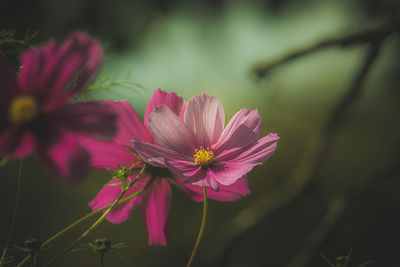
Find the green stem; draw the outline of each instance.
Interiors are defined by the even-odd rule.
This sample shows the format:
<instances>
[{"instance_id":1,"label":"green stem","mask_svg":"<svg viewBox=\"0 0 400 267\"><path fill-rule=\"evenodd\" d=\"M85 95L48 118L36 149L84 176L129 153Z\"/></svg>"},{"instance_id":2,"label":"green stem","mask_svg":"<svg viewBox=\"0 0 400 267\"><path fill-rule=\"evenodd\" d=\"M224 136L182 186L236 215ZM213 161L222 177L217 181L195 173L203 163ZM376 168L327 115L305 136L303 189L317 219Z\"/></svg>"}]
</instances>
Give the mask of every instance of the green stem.
<instances>
[{"instance_id":1,"label":"green stem","mask_svg":"<svg viewBox=\"0 0 400 267\"><path fill-rule=\"evenodd\" d=\"M112 210L114 207L118 205L121 199L125 194L140 178L144 172L146 168L146 164L145 163L137 176L126 188L122 188L122 191L115 201L110 205L98 220L97 220L84 232L73 242L60 254L47 264L46 266L48 266L54 263L66 254L73 248L83 239L88 235L103 222Z\"/></svg>"},{"instance_id":2,"label":"green stem","mask_svg":"<svg viewBox=\"0 0 400 267\"><path fill-rule=\"evenodd\" d=\"M2 255L0 259L0 267L1 265L2 267L6 257L7 251L12 234L14 227L15 222L18 208L19 204L20 195L22 179L22 162L20 159L18 162L18 166L17 183L16 196L13 213L10 227L6 243L2 253Z\"/></svg>"},{"instance_id":3,"label":"green stem","mask_svg":"<svg viewBox=\"0 0 400 267\"><path fill-rule=\"evenodd\" d=\"M203 188L204 194L203 211L203 215L201 225L197 239L191 255L187 264L186 267L190 267L196 255L203 236L205 230L207 215L208 204L206 203L208 202L207 195L207 188L205 185Z\"/></svg>"},{"instance_id":4,"label":"green stem","mask_svg":"<svg viewBox=\"0 0 400 267\"><path fill-rule=\"evenodd\" d=\"M31 254L31 258L32 260L31 265L32 267L36 267L37 265L37 260L38 254L37 252L33 252L35 253Z\"/></svg>"},{"instance_id":5,"label":"green stem","mask_svg":"<svg viewBox=\"0 0 400 267\"><path fill-rule=\"evenodd\" d=\"M101 267L104 267L104 251L101 251L100 254Z\"/></svg>"},{"instance_id":6,"label":"green stem","mask_svg":"<svg viewBox=\"0 0 400 267\"><path fill-rule=\"evenodd\" d=\"M93 211L82 217L52 236L48 239L42 244L41 248L44 248L59 237L81 223L102 212L110 208L114 205L114 203L100 209ZM144 188L121 200L120 200L116 206L124 203L140 195L146 190L150 183L148 183ZM31 257L32 256L28 255L16 266L20 267L24 265ZM130 186L134 185L132 184L139 178L137 178L132 181ZM141 172L138 176L141 175L142 171Z\"/></svg>"}]
</instances>

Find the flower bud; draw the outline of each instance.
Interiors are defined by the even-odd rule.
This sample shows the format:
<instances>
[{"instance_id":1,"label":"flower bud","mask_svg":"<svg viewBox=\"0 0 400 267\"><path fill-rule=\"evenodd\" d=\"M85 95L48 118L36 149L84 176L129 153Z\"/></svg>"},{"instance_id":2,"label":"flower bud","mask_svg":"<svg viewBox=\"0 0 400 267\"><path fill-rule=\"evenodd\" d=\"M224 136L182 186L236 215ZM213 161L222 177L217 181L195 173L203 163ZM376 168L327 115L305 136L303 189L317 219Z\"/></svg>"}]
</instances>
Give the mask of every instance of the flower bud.
<instances>
[{"instance_id":1,"label":"flower bud","mask_svg":"<svg viewBox=\"0 0 400 267\"><path fill-rule=\"evenodd\" d=\"M31 251L34 252L38 252L40 250L42 243L42 242L37 239L33 238L26 240L25 243L25 247L26 249Z\"/></svg>"},{"instance_id":2,"label":"flower bud","mask_svg":"<svg viewBox=\"0 0 400 267\"><path fill-rule=\"evenodd\" d=\"M94 241L94 242L97 247L97 249L102 250L108 250L111 246L111 241L107 238L99 238Z\"/></svg>"}]
</instances>

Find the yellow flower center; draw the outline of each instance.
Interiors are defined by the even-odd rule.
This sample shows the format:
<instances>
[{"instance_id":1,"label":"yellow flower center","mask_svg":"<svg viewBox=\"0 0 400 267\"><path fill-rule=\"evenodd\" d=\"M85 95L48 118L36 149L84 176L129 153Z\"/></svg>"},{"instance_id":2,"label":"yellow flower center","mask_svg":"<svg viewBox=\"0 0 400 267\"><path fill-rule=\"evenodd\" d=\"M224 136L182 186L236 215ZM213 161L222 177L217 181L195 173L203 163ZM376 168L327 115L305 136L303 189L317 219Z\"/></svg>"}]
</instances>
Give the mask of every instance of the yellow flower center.
<instances>
[{"instance_id":1,"label":"yellow flower center","mask_svg":"<svg viewBox=\"0 0 400 267\"><path fill-rule=\"evenodd\" d=\"M27 96L20 96L13 99L9 108L8 113L10 121L14 124L20 124L29 122L35 119L37 115L38 111L38 106L37 102L33 97Z\"/></svg>"},{"instance_id":2,"label":"yellow flower center","mask_svg":"<svg viewBox=\"0 0 400 267\"><path fill-rule=\"evenodd\" d=\"M200 149L196 149L195 152L195 154L193 155L195 163L200 166L205 167L212 163L214 159L214 156L213 151L210 150L208 146L207 149L204 149L201 145Z\"/></svg>"}]
</instances>

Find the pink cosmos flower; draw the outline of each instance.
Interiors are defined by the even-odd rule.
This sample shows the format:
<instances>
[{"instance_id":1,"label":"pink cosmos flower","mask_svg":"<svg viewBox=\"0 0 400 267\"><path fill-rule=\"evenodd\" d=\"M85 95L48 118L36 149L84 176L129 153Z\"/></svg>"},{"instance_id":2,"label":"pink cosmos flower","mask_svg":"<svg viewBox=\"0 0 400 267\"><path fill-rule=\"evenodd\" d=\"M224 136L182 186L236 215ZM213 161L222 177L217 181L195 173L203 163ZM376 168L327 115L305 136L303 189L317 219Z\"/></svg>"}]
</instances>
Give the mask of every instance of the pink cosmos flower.
<instances>
[{"instance_id":1,"label":"pink cosmos flower","mask_svg":"<svg viewBox=\"0 0 400 267\"><path fill-rule=\"evenodd\" d=\"M114 208L106 219L113 223L120 223L126 220L137 206L141 205L142 214L148 230L149 244L165 246L169 235L169 213L171 202L171 192L170 183L174 184L186 192L196 201L203 201L202 187L190 185L182 185L182 179L172 177L167 168L160 168L149 165L142 177L131 187L124 197L125 198L146 187L144 193ZM149 115L157 105L166 105L177 116L181 115L184 105L182 98L173 93L167 93L157 88L149 101L144 117L144 124L140 119L136 112L127 101L104 101L113 107L119 115L117 135L109 141L85 140L85 146L90 152L93 158L93 165L99 169L118 168L118 165L133 166L136 171L143 167L143 162L137 163L139 159L129 151L133 149L129 141L133 138L157 145L148 129L147 123ZM230 186L221 186L220 192L209 191L209 197L221 201L234 201L250 193L247 184L247 180L245 176ZM112 179L89 204L94 211L111 204L121 192L121 187L116 179ZM130 178L135 179L136 174Z\"/></svg>"},{"instance_id":2,"label":"pink cosmos flower","mask_svg":"<svg viewBox=\"0 0 400 267\"><path fill-rule=\"evenodd\" d=\"M29 155L36 150L41 159L59 176L72 183L78 181L85 176L89 169L90 163L90 157L88 153L79 142L79 135L92 135L110 137L115 133L115 125L116 117L111 107L97 103L68 103L70 99L84 88L96 73L102 59L102 50L97 41L80 32L75 32L69 36L63 44L59 45L53 40L49 41L44 47L29 49L21 55L21 72L17 77L0 56L0 157L12 156L18 159Z\"/></svg>"},{"instance_id":3,"label":"pink cosmos flower","mask_svg":"<svg viewBox=\"0 0 400 267\"><path fill-rule=\"evenodd\" d=\"M148 127L154 138L161 145L155 145L143 140L133 139L132 144L137 153L147 162L161 167L166 166L175 176L188 178L185 182L200 186L209 186L217 192L221 185L230 186L252 170L255 165L261 164L271 156L277 147L278 135L273 133L259 139L262 129L262 119L256 110L242 109L236 113L224 129L225 117L223 106L217 98L204 94L193 97L186 105L182 120L167 106L158 106L149 116Z\"/></svg>"}]
</instances>

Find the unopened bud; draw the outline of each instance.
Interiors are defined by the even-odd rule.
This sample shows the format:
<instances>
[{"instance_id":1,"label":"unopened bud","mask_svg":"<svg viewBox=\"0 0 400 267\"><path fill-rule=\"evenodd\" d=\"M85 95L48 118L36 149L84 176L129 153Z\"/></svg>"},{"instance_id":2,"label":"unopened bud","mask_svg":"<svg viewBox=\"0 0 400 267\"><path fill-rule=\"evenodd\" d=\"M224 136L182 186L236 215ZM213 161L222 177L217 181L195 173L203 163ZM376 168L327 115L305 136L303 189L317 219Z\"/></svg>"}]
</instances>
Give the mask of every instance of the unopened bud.
<instances>
[{"instance_id":1,"label":"unopened bud","mask_svg":"<svg viewBox=\"0 0 400 267\"><path fill-rule=\"evenodd\" d=\"M111 246L111 241L107 238L99 238L95 240L95 243L98 248L98 249L103 250L108 250Z\"/></svg>"},{"instance_id":2,"label":"unopened bud","mask_svg":"<svg viewBox=\"0 0 400 267\"><path fill-rule=\"evenodd\" d=\"M37 239L33 238L31 239L29 239L25 241L25 247L26 249L31 251L34 252L38 252L40 250L42 243L42 242Z\"/></svg>"}]
</instances>

